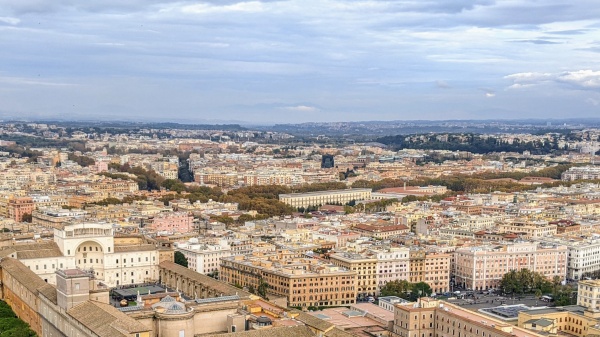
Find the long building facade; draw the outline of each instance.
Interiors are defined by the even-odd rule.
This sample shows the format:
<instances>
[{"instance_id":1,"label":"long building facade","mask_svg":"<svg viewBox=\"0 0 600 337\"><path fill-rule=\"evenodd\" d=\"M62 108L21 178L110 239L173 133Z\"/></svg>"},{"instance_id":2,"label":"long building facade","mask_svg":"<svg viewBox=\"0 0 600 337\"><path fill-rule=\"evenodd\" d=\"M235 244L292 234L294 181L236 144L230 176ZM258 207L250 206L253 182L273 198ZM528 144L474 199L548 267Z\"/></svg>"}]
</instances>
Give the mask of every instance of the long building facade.
<instances>
[{"instance_id":1,"label":"long building facade","mask_svg":"<svg viewBox=\"0 0 600 337\"><path fill-rule=\"evenodd\" d=\"M534 272L539 272L551 280L555 275L564 278L566 273L567 255L567 246L542 244L531 242L523 242L499 246L482 246L457 249L455 253L455 282L466 289L481 290L498 288L504 274L512 270L528 269Z\"/></svg>"},{"instance_id":2,"label":"long building facade","mask_svg":"<svg viewBox=\"0 0 600 337\"><path fill-rule=\"evenodd\" d=\"M371 200L372 189L358 189L322 191L303 193L280 194L278 199L282 202L296 208L303 207L316 206L328 204L345 204L351 201Z\"/></svg>"}]
</instances>

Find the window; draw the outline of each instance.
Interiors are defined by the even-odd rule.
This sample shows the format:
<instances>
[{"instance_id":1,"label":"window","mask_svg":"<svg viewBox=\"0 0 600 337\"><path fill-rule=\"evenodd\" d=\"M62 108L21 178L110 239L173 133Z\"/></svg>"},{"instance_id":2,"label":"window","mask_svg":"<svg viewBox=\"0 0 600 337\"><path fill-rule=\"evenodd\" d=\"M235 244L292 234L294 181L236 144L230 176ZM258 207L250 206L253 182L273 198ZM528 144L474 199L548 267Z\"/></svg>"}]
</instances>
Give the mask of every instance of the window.
<instances>
[{"instance_id":1,"label":"window","mask_svg":"<svg viewBox=\"0 0 600 337\"><path fill-rule=\"evenodd\" d=\"M75 290L79 290L80 288L80 283L75 283Z\"/></svg>"}]
</instances>

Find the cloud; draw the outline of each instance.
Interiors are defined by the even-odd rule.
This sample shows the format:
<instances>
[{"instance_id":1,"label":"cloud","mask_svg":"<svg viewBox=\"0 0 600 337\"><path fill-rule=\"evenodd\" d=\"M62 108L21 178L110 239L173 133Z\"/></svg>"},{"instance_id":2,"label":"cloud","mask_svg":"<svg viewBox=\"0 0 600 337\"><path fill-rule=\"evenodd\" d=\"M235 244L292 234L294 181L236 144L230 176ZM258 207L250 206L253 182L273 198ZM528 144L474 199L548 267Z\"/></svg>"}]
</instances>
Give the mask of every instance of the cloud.
<instances>
[{"instance_id":1,"label":"cloud","mask_svg":"<svg viewBox=\"0 0 600 337\"><path fill-rule=\"evenodd\" d=\"M523 88L550 82L553 78L555 76L549 73L543 73L527 72L525 73L518 73L505 76L504 78L512 82L512 85L508 88Z\"/></svg>"},{"instance_id":2,"label":"cloud","mask_svg":"<svg viewBox=\"0 0 600 337\"><path fill-rule=\"evenodd\" d=\"M530 40L514 40L511 42L524 43L529 43L541 45L548 44L562 44L559 42L557 42L540 39L532 39Z\"/></svg>"},{"instance_id":3,"label":"cloud","mask_svg":"<svg viewBox=\"0 0 600 337\"><path fill-rule=\"evenodd\" d=\"M596 89L600 88L600 71L586 70L579 70L577 71L568 71L560 73L536 73L532 72L526 73L517 73L503 77L513 83L509 88L524 88L547 83L562 84L566 84L575 89Z\"/></svg>"},{"instance_id":4,"label":"cloud","mask_svg":"<svg viewBox=\"0 0 600 337\"><path fill-rule=\"evenodd\" d=\"M256 13L264 11L265 9L261 1L249 1L247 2L242 2L226 5L215 5L204 3L186 6L181 9L183 13L200 14L218 13L237 12Z\"/></svg>"},{"instance_id":5,"label":"cloud","mask_svg":"<svg viewBox=\"0 0 600 337\"><path fill-rule=\"evenodd\" d=\"M295 106L289 106L283 107L283 109L292 111L303 112L316 112L321 110L313 106L303 105L297 105Z\"/></svg>"},{"instance_id":6,"label":"cloud","mask_svg":"<svg viewBox=\"0 0 600 337\"><path fill-rule=\"evenodd\" d=\"M586 70L580 70L578 71L568 72L564 72L557 75L556 79L557 81L569 84L577 88L586 89L596 89L600 88L600 71Z\"/></svg>"},{"instance_id":7,"label":"cloud","mask_svg":"<svg viewBox=\"0 0 600 337\"><path fill-rule=\"evenodd\" d=\"M16 25L20 23L21 21L20 19L12 17L0 17L0 23L3 23L11 25Z\"/></svg>"},{"instance_id":8,"label":"cloud","mask_svg":"<svg viewBox=\"0 0 600 337\"><path fill-rule=\"evenodd\" d=\"M496 95L495 91L493 89L487 88L479 88L479 90L483 91L485 96L485 97L490 98L495 97Z\"/></svg>"}]
</instances>

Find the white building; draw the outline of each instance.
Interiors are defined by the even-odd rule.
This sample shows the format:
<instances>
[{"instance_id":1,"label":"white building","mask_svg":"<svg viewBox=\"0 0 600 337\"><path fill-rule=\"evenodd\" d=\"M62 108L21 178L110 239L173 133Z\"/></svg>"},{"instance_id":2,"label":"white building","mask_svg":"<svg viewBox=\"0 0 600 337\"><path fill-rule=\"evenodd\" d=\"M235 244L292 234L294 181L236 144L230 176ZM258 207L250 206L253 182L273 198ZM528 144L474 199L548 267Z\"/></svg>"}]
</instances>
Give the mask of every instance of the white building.
<instances>
[{"instance_id":1,"label":"white building","mask_svg":"<svg viewBox=\"0 0 600 337\"><path fill-rule=\"evenodd\" d=\"M188 268L202 274L214 273L219 270L220 262L221 258L233 256L231 247L226 240L220 240L217 244L200 243L197 238L191 238L188 242L176 244L175 250L181 252L186 258L188 262Z\"/></svg>"},{"instance_id":2,"label":"white building","mask_svg":"<svg viewBox=\"0 0 600 337\"><path fill-rule=\"evenodd\" d=\"M158 280L158 273L159 255L157 247L150 243L142 243L134 245L115 245L114 231L111 223L84 223L80 224L69 224L59 229L54 228L54 240L49 242L9 246L0 251L0 255L16 258L47 282L56 285L55 270L60 269L70 269L79 268L83 270L93 271L96 278L111 287L119 285L147 282Z\"/></svg>"},{"instance_id":3,"label":"white building","mask_svg":"<svg viewBox=\"0 0 600 337\"><path fill-rule=\"evenodd\" d=\"M376 271L377 273L377 284L379 288L383 287L387 282L398 280L408 280L410 271L409 260L409 248L405 247L392 247L388 248L378 248L369 250L377 257Z\"/></svg>"}]
</instances>

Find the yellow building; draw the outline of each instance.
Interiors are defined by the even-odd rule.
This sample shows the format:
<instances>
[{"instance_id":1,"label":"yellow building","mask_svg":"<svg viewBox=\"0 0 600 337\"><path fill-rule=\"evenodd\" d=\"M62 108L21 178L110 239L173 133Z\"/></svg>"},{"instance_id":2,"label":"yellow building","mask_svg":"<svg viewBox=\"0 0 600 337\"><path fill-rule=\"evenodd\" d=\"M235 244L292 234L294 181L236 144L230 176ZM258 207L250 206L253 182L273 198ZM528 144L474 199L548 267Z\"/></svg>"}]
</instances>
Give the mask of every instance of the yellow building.
<instances>
[{"instance_id":1,"label":"yellow building","mask_svg":"<svg viewBox=\"0 0 600 337\"><path fill-rule=\"evenodd\" d=\"M358 254L345 252L347 253L338 253L330 255L330 259L333 264L337 266L343 267L349 270L356 272L357 276L356 281L356 287L359 295L365 296L376 295L378 291L377 274L377 259L375 255L365 256Z\"/></svg>"}]
</instances>

